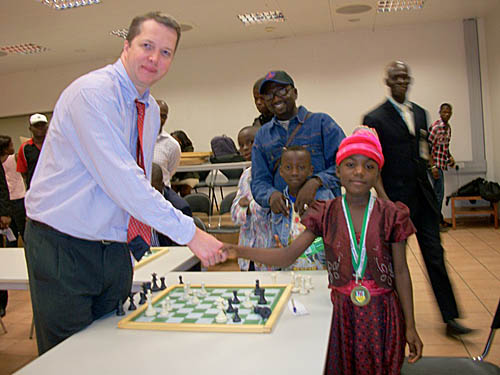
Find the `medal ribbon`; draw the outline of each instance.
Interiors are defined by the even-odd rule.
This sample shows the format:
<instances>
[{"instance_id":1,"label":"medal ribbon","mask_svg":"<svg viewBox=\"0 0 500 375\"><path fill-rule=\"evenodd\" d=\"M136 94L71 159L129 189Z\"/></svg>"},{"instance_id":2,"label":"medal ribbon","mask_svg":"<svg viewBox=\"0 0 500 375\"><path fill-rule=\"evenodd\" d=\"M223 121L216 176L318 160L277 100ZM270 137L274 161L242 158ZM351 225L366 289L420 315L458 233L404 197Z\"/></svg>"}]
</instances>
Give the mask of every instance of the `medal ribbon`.
<instances>
[{"instance_id":1,"label":"medal ribbon","mask_svg":"<svg viewBox=\"0 0 500 375\"><path fill-rule=\"evenodd\" d=\"M355 273L356 283L363 278L366 268L367 263L366 252L366 246L365 242L366 238L366 231L374 204L375 198L370 194L370 198L365 210L362 226L362 229L359 243L357 242L353 223L348 205L344 193L342 200L342 206L346 222L348 227L348 231L350 239L352 262Z\"/></svg>"}]
</instances>

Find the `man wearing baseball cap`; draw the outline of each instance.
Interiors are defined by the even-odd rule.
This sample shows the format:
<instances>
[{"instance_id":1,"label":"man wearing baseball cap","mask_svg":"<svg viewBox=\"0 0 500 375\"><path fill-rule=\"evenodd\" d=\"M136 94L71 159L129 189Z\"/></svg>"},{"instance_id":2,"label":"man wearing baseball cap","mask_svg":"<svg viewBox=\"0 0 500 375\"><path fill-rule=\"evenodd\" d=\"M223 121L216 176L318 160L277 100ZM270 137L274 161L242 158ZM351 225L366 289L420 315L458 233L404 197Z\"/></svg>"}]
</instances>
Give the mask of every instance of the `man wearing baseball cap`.
<instances>
[{"instance_id":1,"label":"man wearing baseball cap","mask_svg":"<svg viewBox=\"0 0 500 375\"><path fill-rule=\"evenodd\" d=\"M32 138L22 144L18 152L17 167L17 171L21 173L26 183L27 189L29 189L31 181L40 153L48 128L47 116L37 113L31 116L29 122L29 129L32 134Z\"/></svg>"},{"instance_id":2,"label":"man wearing baseball cap","mask_svg":"<svg viewBox=\"0 0 500 375\"><path fill-rule=\"evenodd\" d=\"M278 167L283 148L294 145L304 146L311 153L311 160L314 170L313 174L300 190L297 196L295 206L301 216L315 198L320 198L322 190L331 190L335 196L340 195L340 184L335 172L335 158L338 147L345 135L343 131L335 121L326 113L311 113L303 106L297 107L296 102L298 93L293 80L285 71L270 71L264 78L258 90L268 109L273 113L274 117L259 130L255 138L252 153L252 176L251 187L254 198L261 206L271 208L272 212L288 216L289 213L283 193L286 183L280 175Z\"/></svg>"}]
</instances>

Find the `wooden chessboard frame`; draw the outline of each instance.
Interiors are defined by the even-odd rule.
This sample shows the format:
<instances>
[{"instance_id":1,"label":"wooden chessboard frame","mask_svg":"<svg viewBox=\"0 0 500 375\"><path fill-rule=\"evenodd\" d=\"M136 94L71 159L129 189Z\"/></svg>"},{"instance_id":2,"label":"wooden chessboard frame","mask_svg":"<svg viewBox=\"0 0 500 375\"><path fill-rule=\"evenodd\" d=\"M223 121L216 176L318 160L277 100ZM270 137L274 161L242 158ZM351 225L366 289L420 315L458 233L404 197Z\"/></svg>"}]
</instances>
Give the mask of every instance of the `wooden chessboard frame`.
<instances>
[{"instance_id":1,"label":"wooden chessboard frame","mask_svg":"<svg viewBox=\"0 0 500 375\"><path fill-rule=\"evenodd\" d=\"M149 330L182 331L211 332L229 332L236 333L240 332L253 333L270 333L272 330L290 296L292 288L292 284L264 284L260 288L281 288L283 291L270 316L264 324L252 324L246 325L219 323L208 324L186 323L143 322L136 322L133 320L147 310L147 303L140 307L132 313L118 322L118 328L128 329ZM207 288L224 288L228 289L251 288L256 286L249 284L212 284L204 286ZM158 294L153 300L153 305L173 290L183 286L180 284L175 284ZM201 284L193 284L190 288L201 288Z\"/></svg>"},{"instance_id":2,"label":"wooden chessboard frame","mask_svg":"<svg viewBox=\"0 0 500 375\"><path fill-rule=\"evenodd\" d=\"M153 254L147 257L143 257L140 261L135 264L134 269L135 270L137 270L145 265L169 252L169 248L167 247L151 247L150 249Z\"/></svg>"}]
</instances>

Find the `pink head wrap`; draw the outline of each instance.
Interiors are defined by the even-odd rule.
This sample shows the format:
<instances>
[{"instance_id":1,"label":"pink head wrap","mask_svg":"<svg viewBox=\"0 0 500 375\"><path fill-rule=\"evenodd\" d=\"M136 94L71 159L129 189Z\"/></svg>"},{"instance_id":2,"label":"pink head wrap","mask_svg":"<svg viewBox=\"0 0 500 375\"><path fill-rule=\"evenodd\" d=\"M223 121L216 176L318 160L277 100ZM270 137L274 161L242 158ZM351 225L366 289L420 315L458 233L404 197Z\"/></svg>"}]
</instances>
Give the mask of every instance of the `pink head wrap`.
<instances>
[{"instance_id":1,"label":"pink head wrap","mask_svg":"<svg viewBox=\"0 0 500 375\"><path fill-rule=\"evenodd\" d=\"M381 145L377 134L375 130L364 126L362 126L355 129L352 135L347 137L341 142L336 155L336 164L339 165L346 158L352 155L359 154L366 156L374 160L378 165L380 170L384 163L384 158Z\"/></svg>"}]
</instances>

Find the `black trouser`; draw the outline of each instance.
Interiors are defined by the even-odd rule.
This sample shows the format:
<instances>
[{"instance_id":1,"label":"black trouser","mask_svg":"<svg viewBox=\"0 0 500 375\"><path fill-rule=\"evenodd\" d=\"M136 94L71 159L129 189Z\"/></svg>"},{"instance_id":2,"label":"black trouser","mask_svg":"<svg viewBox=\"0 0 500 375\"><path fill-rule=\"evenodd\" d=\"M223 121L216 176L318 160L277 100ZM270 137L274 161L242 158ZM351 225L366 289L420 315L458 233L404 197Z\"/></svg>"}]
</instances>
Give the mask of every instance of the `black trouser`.
<instances>
[{"instance_id":1,"label":"black trouser","mask_svg":"<svg viewBox=\"0 0 500 375\"><path fill-rule=\"evenodd\" d=\"M43 224L28 219L25 234L25 252L28 269L30 289L37 336L38 351L40 355L70 336L89 325L95 320L115 310L119 301L124 302L130 291L132 280L132 269L129 249L125 243L82 240L60 232Z\"/></svg>"},{"instance_id":2,"label":"black trouser","mask_svg":"<svg viewBox=\"0 0 500 375\"><path fill-rule=\"evenodd\" d=\"M24 198L20 198L22 199L10 200L12 212L11 216L12 220L10 226L16 238L16 240L7 243L7 247L18 247L18 243L19 235L24 239L24 235L26 219L26 215L24 202Z\"/></svg>"},{"instance_id":3,"label":"black trouser","mask_svg":"<svg viewBox=\"0 0 500 375\"><path fill-rule=\"evenodd\" d=\"M432 208L428 201L419 189L417 202L409 207L411 218L417 230L416 236L427 270L433 290L435 296L444 321L447 322L448 320L458 318L459 314L454 294L448 275L444 259L444 250L441 244L439 228L439 216Z\"/></svg>"}]
</instances>

